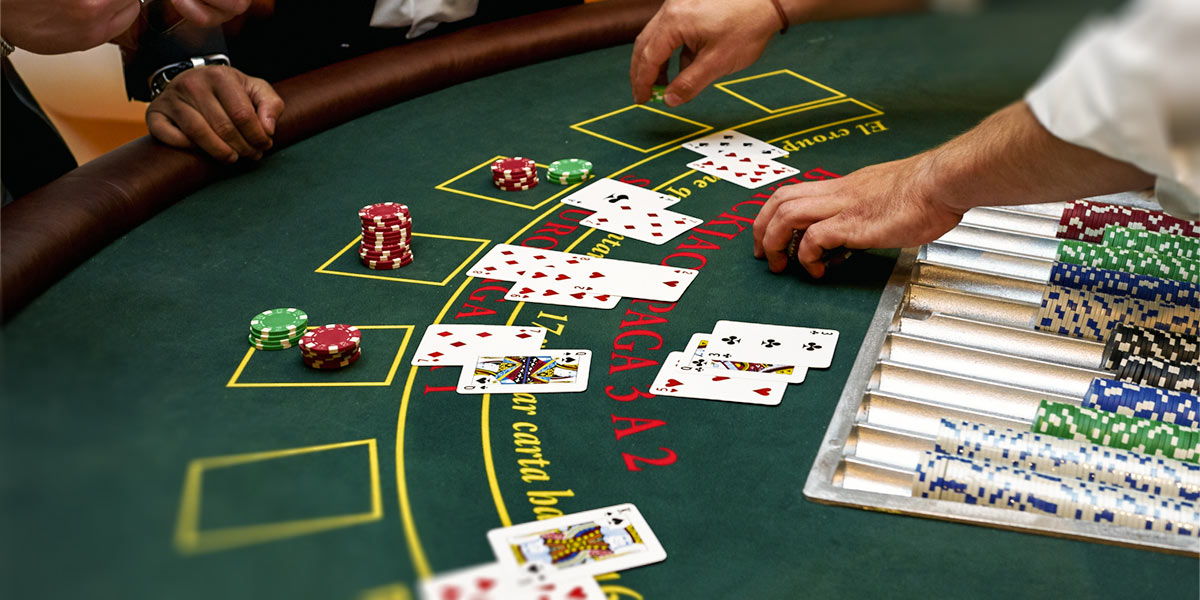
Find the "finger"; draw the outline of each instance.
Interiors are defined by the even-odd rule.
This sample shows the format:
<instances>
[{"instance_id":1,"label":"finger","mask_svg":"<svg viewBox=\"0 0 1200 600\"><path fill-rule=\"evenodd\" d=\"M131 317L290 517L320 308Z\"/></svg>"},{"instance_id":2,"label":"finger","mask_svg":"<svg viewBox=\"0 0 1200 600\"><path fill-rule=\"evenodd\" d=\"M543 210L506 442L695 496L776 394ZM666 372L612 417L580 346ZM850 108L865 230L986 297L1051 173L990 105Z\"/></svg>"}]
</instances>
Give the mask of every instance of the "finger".
<instances>
[{"instance_id":1,"label":"finger","mask_svg":"<svg viewBox=\"0 0 1200 600\"><path fill-rule=\"evenodd\" d=\"M778 208L768 224L762 240L763 253L768 262L769 270L777 273L783 271L788 262L787 247L795 231L805 231L813 224L837 214L838 210L833 203L825 199L803 198L789 201Z\"/></svg>"},{"instance_id":2,"label":"finger","mask_svg":"<svg viewBox=\"0 0 1200 600\"><path fill-rule=\"evenodd\" d=\"M845 225L845 220L840 214L810 226L801 240L796 255L797 261L815 278L820 278L825 274L827 266L825 260L827 253L831 250L844 247L848 242L848 232Z\"/></svg>"},{"instance_id":3,"label":"finger","mask_svg":"<svg viewBox=\"0 0 1200 600\"><path fill-rule=\"evenodd\" d=\"M234 4L219 1L221 0L172 0L173 5L183 18L202 27L214 27L240 14L245 7L240 10L227 9L223 4Z\"/></svg>"},{"instance_id":4,"label":"finger","mask_svg":"<svg viewBox=\"0 0 1200 600\"><path fill-rule=\"evenodd\" d=\"M688 60L688 65L684 69L682 54L680 71L667 88L664 95L664 102L670 107L674 107L692 100L706 87L718 78L730 72L722 62L722 58L715 50L705 48L693 53Z\"/></svg>"},{"instance_id":5,"label":"finger","mask_svg":"<svg viewBox=\"0 0 1200 600\"><path fill-rule=\"evenodd\" d=\"M236 129L239 137L252 147L250 155L242 154L244 156L261 157L261 151L271 146L271 139L264 129L256 111L256 107L252 101L247 88L248 80L245 85L234 86L223 83L216 86L214 92L223 109L224 113Z\"/></svg>"},{"instance_id":6,"label":"finger","mask_svg":"<svg viewBox=\"0 0 1200 600\"><path fill-rule=\"evenodd\" d=\"M228 145L212 128L209 122L201 113L191 106L181 102L171 108L168 116L180 131L194 144L216 159L229 163L235 163L238 158L238 152Z\"/></svg>"},{"instance_id":7,"label":"finger","mask_svg":"<svg viewBox=\"0 0 1200 600\"><path fill-rule=\"evenodd\" d=\"M752 228L754 243L754 254L756 258L764 258L764 253L762 242L767 226L774 217L777 210L784 203L795 200L808 202L812 198L833 193L835 185L825 185L827 183L832 184L838 180L828 180L824 182L806 182L802 184L792 184L779 187L766 202L756 218Z\"/></svg>"},{"instance_id":8,"label":"finger","mask_svg":"<svg viewBox=\"0 0 1200 600\"><path fill-rule=\"evenodd\" d=\"M276 123L285 108L285 103L271 85L263 79L255 78L248 78L247 90L256 109L258 117L267 135L274 136Z\"/></svg>"},{"instance_id":9,"label":"finger","mask_svg":"<svg viewBox=\"0 0 1200 600\"><path fill-rule=\"evenodd\" d=\"M631 62L630 79L635 102L641 104L649 100L652 86L664 64L668 63L675 48L681 45L674 36L658 25L657 17L649 23L636 40Z\"/></svg>"},{"instance_id":10,"label":"finger","mask_svg":"<svg viewBox=\"0 0 1200 600\"><path fill-rule=\"evenodd\" d=\"M155 111L148 111L146 118L148 129L153 137L171 146L184 149L194 147L191 141L165 114Z\"/></svg>"},{"instance_id":11,"label":"finger","mask_svg":"<svg viewBox=\"0 0 1200 600\"><path fill-rule=\"evenodd\" d=\"M251 157L259 153L252 145L243 138L238 128L231 119L223 105L216 95L219 91L223 84L216 84L214 89L207 93L201 92L193 94L193 105L208 123L209 129L219 137L240 156ZM202 67L207 69L212 67Z\"/></svg>"}]
</instances>

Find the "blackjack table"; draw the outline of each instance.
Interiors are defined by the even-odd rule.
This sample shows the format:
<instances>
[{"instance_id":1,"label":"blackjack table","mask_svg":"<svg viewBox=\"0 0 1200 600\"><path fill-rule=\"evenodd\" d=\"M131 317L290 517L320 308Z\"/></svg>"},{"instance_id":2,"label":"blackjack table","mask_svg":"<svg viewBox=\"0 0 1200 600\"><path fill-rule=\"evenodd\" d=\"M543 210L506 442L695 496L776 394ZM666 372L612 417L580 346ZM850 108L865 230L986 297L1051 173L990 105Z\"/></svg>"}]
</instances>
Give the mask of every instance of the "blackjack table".
<instances>
[{"instance_id":1,"label":"blackjack table","mask_svg":"<svg viewBox=\"0 0 1200 600\"><path fill-rule=\"evenodd\" d=\"M789 184L826 179L933 147L1021 96L1050 62L1067 34L1097 8L1094 2L995 2L977 14L931 13L798 26L773 40L760 60L680 107L632 104L628 76L632 40L658 6L652 2L609 0L479 27L338 63L278 84L288 105L274 150L259 164L229 168L141 139L4 208L3 447L3 583L8 598L416 598L420 579L494 559L484 535L493 528L625 502L636 504L668 552L666 561L598 578L608 598L1195 598L1200 591L1194 557L820 504L804 498L802 488L899 251L859 252L817 281L795 268L777 276L752 256L751 224L771 189L747 189L691 171L684 141L732 128L787 149L781 161L800 170ZM666 355L723 319L837 329L841 336L832 365L789 387L778 407L655 396L647 391ZM413 367L411 356L428 325L449 323L534 326L547 329L547 348L591 349L594 359L586 392L550 395L459 395L458 368ZM677 303L625 298L609 311L503 300L511 282L470 277L465 271L492 247L503 243L700 270ZM542 172L554 159L583 158L594 163L593 177L608 177L680 197L673 209L704 220L696 229L658 246L580 225L589 212L558 201L582 185L544 181L528 191L501 191L492 184L488 164L510 155L533 158ZM345 322L362 330L362 358L343 370L308 369L296 349L263 352L247 344L248 321L273 307L301 307L314 325ZM410 207L414 262L397 270L370 270L357 257L360 206L397 201Z\"/></svg>"}]
</instances>

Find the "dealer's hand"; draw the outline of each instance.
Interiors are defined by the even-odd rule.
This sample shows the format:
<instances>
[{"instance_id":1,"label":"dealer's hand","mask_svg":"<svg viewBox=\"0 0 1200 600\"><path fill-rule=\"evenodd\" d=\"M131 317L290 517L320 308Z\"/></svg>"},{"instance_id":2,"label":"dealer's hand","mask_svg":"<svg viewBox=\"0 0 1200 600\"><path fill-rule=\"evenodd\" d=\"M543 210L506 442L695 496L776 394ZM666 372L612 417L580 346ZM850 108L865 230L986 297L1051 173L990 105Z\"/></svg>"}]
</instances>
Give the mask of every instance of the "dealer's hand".
<instances>
[{"instance_id":1,"label":"dealer's hand","mask_svg":"<svg viewBox=\"0 0 1200 600\"><path fill-rule=\"evenodd\" d=\"M1132 165L1056 138L1040 124L1023 100L998 111L971 130L941 146L906 159L866 167L843 178L780 187L764 205L754 224L754 256L767 259L770 270L780 273L787 264L786 248L795 230L803 232L796 259L813 277L821 277L826 269L820 258L828 251L843 247L853 249L911 247L933 241L955 226L967 210L976 206L1011 205L1064 201L1151 187L1155 178Z\"/></svg>"},{"instance_id":2,"label":"dealer's hand","mask_svg":"<svg viewBox=\"0 0 1200 600\"><path fill-rule=\"evenodd\" d=\"M57 54L84 50L104 44L129 28L139 14L141 6L138 0L1 0L0 12L3 16L0 27L4 39L17 48L39 54Z\"/></svg>"},{"instance_id":3,"label":"dealer's hand","mask_svg":"<svg viewBox=\"0 0 1200 600\"><path fill-rule=\"evenodd\" d=\"M259 160L272 145L276 121L284 108L284 102L265 80L248 76L232 67L216 65L193 68L179 74L147 108L146 122L152 135L166 144L180 148L198 147L219 160L232 164L241 158Z\"/></svg>"},{"instance_id":4,"label":"dealer's hand","mask_svg":"<svg viewBox=\"0 0 1200 600\"><path fill-rule=\"evenodd\" d=\"M170 0L174 7L183 18L203 27L210 27L219 25L245 12L251 6L251 0Z\"/></svg>"}]
</instances>

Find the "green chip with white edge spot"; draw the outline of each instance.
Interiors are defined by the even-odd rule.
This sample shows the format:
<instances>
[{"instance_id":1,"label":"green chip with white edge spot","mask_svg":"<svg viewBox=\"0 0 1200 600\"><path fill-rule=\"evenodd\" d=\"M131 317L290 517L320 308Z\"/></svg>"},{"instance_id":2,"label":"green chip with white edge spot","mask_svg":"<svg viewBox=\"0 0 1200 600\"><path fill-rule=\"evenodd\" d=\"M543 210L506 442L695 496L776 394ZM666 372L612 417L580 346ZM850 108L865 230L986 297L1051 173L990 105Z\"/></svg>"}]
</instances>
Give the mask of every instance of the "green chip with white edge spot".
<instances>
[{"instance_id":1,"label":"green chip with white edge spot","mask_svg":"<svg viewBox=\"0 0 1200 600\"><path fill-rule=\"evenodd\" d=\"M258 337L269 336L276 333L293 333L298 332L302 333L307 328L308 316L304 311L296 308L276 308L261 312L252 319L250 324L252 334Z\"/></svg>"}]
</instances>

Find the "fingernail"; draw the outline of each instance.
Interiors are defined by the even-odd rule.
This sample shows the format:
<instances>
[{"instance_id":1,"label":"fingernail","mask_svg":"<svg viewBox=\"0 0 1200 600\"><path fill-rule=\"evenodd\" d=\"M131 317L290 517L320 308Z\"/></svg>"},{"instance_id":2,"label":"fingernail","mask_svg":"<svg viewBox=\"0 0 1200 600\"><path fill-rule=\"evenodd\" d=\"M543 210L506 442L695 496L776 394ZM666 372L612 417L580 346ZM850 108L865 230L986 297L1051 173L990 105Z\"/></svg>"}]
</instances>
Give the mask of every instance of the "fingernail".
<instances>
[{"instance_id":1,"label":"fingernail","mask_svg":"<svg viewBox=\"0 0 1200 600\"><path fill-rule=\"evenodd\" d=\"M225 159L226 162L231 164L237 162L239 155L235 153L234 154L228 155Z\"/></svg>"},{"instance_id":2,"label":"fingernail","mask_svg":"<svg viewBox=\"0 0 1200 600\"><path fill-rule=\"evenodd\" d=\"M267 133L273 135L276 125L276 119L268 117L266 120Z\"/></svg>"},{"instance_id":3,"label":"fingernail","mask_svg":"<svg viewBox=\"0 0 1200 600\"><path fill-rule=\"evenodd\" d=\"M682 103L682 99L678 95L674 93L667 93L664 97L664 103L670 107L674 107Z\"/></svg>"}]
</instances>

